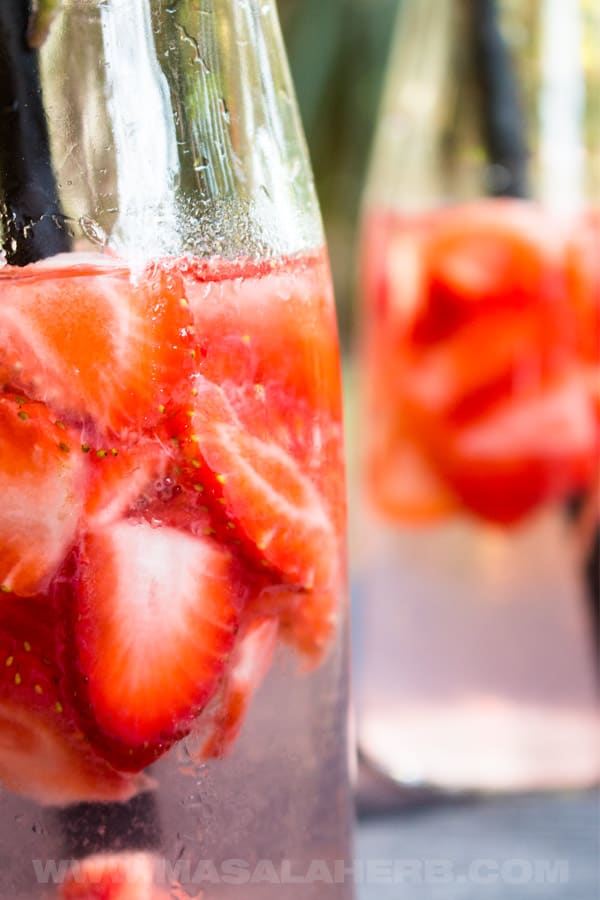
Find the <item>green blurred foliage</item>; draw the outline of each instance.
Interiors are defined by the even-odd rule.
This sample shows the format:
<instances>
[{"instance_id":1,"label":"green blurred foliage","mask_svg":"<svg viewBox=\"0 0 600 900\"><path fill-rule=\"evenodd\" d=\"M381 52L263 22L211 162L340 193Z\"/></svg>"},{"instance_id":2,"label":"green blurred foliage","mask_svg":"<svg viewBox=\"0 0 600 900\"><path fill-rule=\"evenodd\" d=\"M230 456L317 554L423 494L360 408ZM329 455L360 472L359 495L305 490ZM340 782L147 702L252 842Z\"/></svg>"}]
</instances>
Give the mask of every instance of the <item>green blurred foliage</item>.
<instances>
[{"instance_id":1,"label":"green blurred foliage","mask_svg":"<svg viewBox=\"0 0 600 900\"><path fill-rule=\"evenodd\" d=\"M279 0L278 6L323 212L333 268L342 338L347 341L351 330L356 261L356 231L359 209L393 24L399 0Z\"/></svg>"}]
</instances>

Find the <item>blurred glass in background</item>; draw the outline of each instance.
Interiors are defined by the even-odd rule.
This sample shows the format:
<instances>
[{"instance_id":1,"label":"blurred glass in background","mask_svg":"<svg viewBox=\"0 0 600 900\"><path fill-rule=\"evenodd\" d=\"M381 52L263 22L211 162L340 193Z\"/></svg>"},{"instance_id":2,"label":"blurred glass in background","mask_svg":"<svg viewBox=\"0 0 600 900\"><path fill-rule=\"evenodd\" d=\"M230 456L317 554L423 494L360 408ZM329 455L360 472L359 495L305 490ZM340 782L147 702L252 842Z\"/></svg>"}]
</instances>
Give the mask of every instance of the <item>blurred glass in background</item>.
<instances>
[{"instance_id":1,"label":"blurred glass in background","mask_svg":"<svg viewBox=\"0 0 600 900\"><path fill-rule=\"evenodd\" d=\"M403 0L366 189L363 222L360 387L361 492L354 509L354 575L361 605L356 625L360 747L371 763L398 781L464 789L524 789L582 785L599 779L597 532L600 503L600 5L592 0Z\"/></svg>"}]
</instances>

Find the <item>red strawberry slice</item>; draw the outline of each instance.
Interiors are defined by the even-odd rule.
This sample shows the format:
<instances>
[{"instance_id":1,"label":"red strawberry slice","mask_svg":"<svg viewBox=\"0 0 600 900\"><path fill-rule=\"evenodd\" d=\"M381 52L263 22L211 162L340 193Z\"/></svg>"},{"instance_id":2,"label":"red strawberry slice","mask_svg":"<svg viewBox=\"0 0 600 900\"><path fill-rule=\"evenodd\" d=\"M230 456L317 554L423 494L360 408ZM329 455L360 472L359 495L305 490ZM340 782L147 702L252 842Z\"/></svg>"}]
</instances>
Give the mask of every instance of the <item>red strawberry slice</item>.
<instances>
[{"instance_id":1,"label":"red strawberry slice","mask_svg":"<svg viewBox=\"0 0 600 900\"><path fill-rule=\"evenodd\" d=\"M532 512L541 503L565 497L588 485L597 470L599 454L598 431L593 408L582 379L575 375L518 403L507 403L468 426L440 436L439 464L453 489L471 511L489 521L507 525L518 521Z\"/></svg>"},{"instance_id":2,"label":"red strawberry slice","mask_svg":"<svg viewBox=\"0 0 600 900\"><path fill-rule=\"evenodd\" d=\"M293 647L306 661L309 667L313 667L321 663L331 645L339 625L343 585L341 580L328 588L304 592L288 593L288 602L280 616L282 640Z\"/></svg>"},{"instance_id":3,"label":"red strawberry slice","mask_svg":"<svg viewBox=\"0 0 600 900\"><path fill-rule=\"evenodd\" d=\"M576 224L567 252L567 272L569 283L569 293L576 316L580 350L585 361L597 368L600 363L600 210L589 210Z\"/></svg>"},{"instance_id":4,"label":"red strawberry slice","mask_svg":"<svg viewBox=\"0 0 600 900\"><path fill-rule=\"evenodd\" d=\"M197 755L199 760L223 756L237 738L241 729L252 699L262 683L271 666L276 647L279 626L277 619L265 617L255 620L248 625L243 635L238 639L222 689L200 719L194 731L194 744L199 747Z\"/></svg>"},{"instance_id":5,"label":"red strawberry slice","mask_svg":"<svg viewBox=\"0 0 600 900\"><path fill-rule=\"evenodd\" d=\"M79 439L52 416L43 404L30 402L13 394L0 395L0 582L2 588L26 596L45 590L72 543L80 519L85 478L85 465Z\"/></svg>"},{"instance_id":6,"label":"red strawberry slice","mask_svg":"<svg viewBox=\"0 0 600 900\"><path fill-rule=\"evenodd\" d=\"M145 852L124 852L119 853L95 854L75 863L69 871L59 890L59 900L152 900L159 897L158 889L154 887L156 860L152 854Z\"/></svg>"},{"instance_id":7,"label":"red strawberry slice","mask_svg":"<svg viewBox=\"0 0 600 900\"><path fill-rule=\"evenodd\" d=\"M345 599L345 584L338 565L336 578L332 578L329 588L316 589L307 591L299 588L276 584L257 586L256 591L247 608L249 613L258 617L277 617L279 622L279 634L282 640L296 650L311 668L321 663L331 646L338 629Z\"/></svg>"},{"instance_id":8,"label":"red strawberry slice","mask_svg":"<svg viewBox=\"0 0 600 900\"><path fill-rule=\"evenodd\" d=\"M215 530L209 508L206 505L203 493L182 488L172 470L168 470L164 477L149 484L127 511L128 518L138 521L143 520L155 527L163 525L181 530L201 539L211 538L215 539ZM232 544L229 549L234 549Z\"/></svg>"},{"instance_id":9,"label":"red strawberry slice","mask_svg":"<svg viewBox=\"0 0 600 900\"><path fill-rule=\"evenodd\" d=\"M307 588L328 584L338 553L338 543L333 525L322 496L312 480L303 472L295 458L276 442L261 439L245 429L222 390L202 379L196 383L196 401L191 418L180 440L179 470L182 483L202 491L211 510L219 538L239 541L247 554L259 564L276 571L284 581Z\"/></svg>"},{"instance_id":10,"label":"red strawberry slice","mask_svg":"<svg viewBox=\"0 0 600 900\"><path fill-rule=\"evenodd\" d=\"M144 497L159 494L166 474L169 458L158 439L141 436L133 445L123 445L118 442L99 446L83 445L89 461L89 472L85 503L85 512L88 525L93 529L103 527L124 517L130 508L143 501Z\"/></svg>"},{"instance_id":11,"label":"red strawberry slice","mask_svg":"<svg viewBox=\"0 0 600 900\"><path fill-rule=\"evenodd\" d=\"M221 260L199 261L180 261L176 266L183 272L187 295L194 318L199 370L208 379L220 385L257 383L266 387L272 383L281 385L291 400L305 400L313 410L320 410L339 418L341 405L340 369L335 309L327 260L323 252L310 255L257 264L243 259L233 263Z\"/></svg>"},{"instance_id":12,"label":"red strawberry slice","mask_svg":"<svg viewBox=\"0 0 600 900\"><path fill-rule=\"evenodd\" d=\"M435 469L423 451L407 433L406 425L389 421L381 424L389 426L389 434L384 434L384 428L379 428L377 436L371 436L371 447L366 470L368 500L380 515L392 521L402 521L417 524L427 524L444 518L460 510L460 504Z\"/></svg>"},{"instance_id":13,"label":"red strawberry slice","mask_svg":"<svg viewBox=\"0 0 600 900\"><path fill-rule=\"evenodd\" d=\"M72 711L61 690L62 673L56 665L55 626L51 619L53 606L46 597L28 598L27 603L10 593L3 597L0 609L0 783L6 788L43 804L63 804L86 801L126 801L140 790L148 789L152 783L144 776L130 775L117 772L102 759L96 756L75 723Z\"/></svg>"},{"instance_id":14,"label":"red strawberry slice","mask_svg":"<svg viewBox=\"0 0 600 900\"><path fill-rule=\"evenodd\" d=\"M406 337L409 327L425 306L427 299L427 271L425 250L431 225L431 216L409 217L386 214L371 214L366 221L363 234L362 261L362 292L369 309L369 315L364 325L382 330L382 337L395 340Z\"/></svg>"},{"instance_id":15,"label":"red strawberry slice","mask_svg":"<svg viewBox=\"0 0 600 900\"><path fill-rule=\"evenodd\" d=\"M343 534L346 526L345 465L343 438L343 428L341 420L314 409L304 400L294 399L279 385L272 382L268 384L224 385L223 391L244 431L266 443L279 445L292 459L300 471L306 474L315 486L330 517L334 530L338 536Z\"/></svg>"},{"instance_id":16,"label":"red strawberry slice","mask_svg":"<svg viewBox=\"0 0 600 900\"><path fill-rule=\"evenodd\" d=\"M177 384L194 366L188 332L192 324L180 277L174 272L167 273L158 268L135 277L124 266L75 264L51 268L35 265L16 270L8 267L0 272L0 379L52 407L59 414L80 423L91 418L101 430L119 432L132 427L138 429L155 423Z\"/></svg>"},{"instance_id":17,"label":"red strawberry slice","mask_svg":"<svg viewBox=\"0 0 600 900\"><path fill-rule=\"evenodd\" d=\"M544 210L530 203L512 200L487 201L445 209L431 220L432 225L428 252L431 314L440 319L476 315L481 305L519 308L540 301L547 303L552 296L564 295L563 246L561 234Z\"/></svg>"},{"instance_id":18,"label":"red strawberry slice","mask_svg":"<svg viewBox=\"0 0 600 900\"><path fill-rule=\"evenodd\" d=\"M177 530L128 519L85 535L79 551L76 589L70 623L76 696L84 728L109 761L118 760L121 767L134 771L158 756L187 731L218 688L235 639L241 602L229 553L210 540L195 538Z\"/></svg>"},{"instance_id":19,"label":"red strawberry slice","mask_svg":"<svg viewBox=\"0 0 600 900\"><path fill-rule=\"evenodd\" d=\"M32 712L23 705L0 701L0 786L43 805L63 805L82 802L125 802L139 792L146 791L154 786L154 782L144 775L119 772L94 754L89 744L71 722L62 722L57 712L55 722L50 717Z\"/></svg>"},{"instance_id":20,"label":"red strawberry slice","mask_svg":"<svg viewBox=\"0 0 600 900\"><path fill-rule=\"evenodd\" d=\"M529 308L522 310L493 310L485 315L475 317L444 340L420 349L409 350L405 359L400 388L407 399L421 414L432 418L445 417L466 421L488 411L497 403L516 396L526 396L571 368L575 362L574 335L560 318L554 318L551 310Z\"/></svg>"}]
</instances>

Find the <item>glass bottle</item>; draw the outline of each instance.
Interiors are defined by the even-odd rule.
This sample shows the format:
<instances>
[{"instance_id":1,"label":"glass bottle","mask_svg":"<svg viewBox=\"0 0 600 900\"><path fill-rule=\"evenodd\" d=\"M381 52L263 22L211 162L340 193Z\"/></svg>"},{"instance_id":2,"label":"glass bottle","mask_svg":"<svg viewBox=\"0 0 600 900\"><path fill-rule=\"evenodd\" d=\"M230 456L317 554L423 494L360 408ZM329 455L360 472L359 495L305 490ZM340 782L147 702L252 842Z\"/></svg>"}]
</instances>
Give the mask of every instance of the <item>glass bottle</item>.
<instances>
[{"instance_id":1,"label":"glass bottle","mask_svg":"<svg viewBox=\"0 0 600 900\"><path fill-rule=\"evenodd\" d=\"M0 268L0 469L4 514L0 514L0 795L3 857L0 898L84 897L87 884L112 884L110 897L351 898L353 889L342 867L350 853L351 807L346 767L347 667L343 556L344 484L339 364L334 306L320 217L273 0L72 0L38 6L26 36L28 3L12 0L0 10L2 129L0 169L4 263Z\"/></svg>"},{"instance_id":2,"label":"glass bottle","mask_svg":"<svg viewBox=\"0 0 600 900\"><path fill-rule=\"evenodd\" d=\"M588 784L598 778L598 562L600 278L600 12L596 3L545 0L403 0L364 199L361 290L361 492L356 561L360 600L358 693L360 746L367 760L398 781L453 789L521 789Z\"/></svg>"}]
</instances>

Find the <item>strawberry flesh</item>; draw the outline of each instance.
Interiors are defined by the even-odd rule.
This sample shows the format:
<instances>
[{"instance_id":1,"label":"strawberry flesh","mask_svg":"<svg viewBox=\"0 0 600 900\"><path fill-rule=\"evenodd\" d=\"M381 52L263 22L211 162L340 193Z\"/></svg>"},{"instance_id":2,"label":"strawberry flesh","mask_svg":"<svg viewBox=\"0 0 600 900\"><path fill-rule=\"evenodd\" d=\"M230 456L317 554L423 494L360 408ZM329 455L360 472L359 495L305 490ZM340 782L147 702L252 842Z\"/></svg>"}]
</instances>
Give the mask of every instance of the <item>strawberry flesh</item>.
<instances>
[{"instance_id":1,"label":"strawberry flesh","mask_svg":"<svg viewBox=\"0 0 600 900\"><path fill-rule=\"evenodd\" d=\"M154 492L164 479L168 461L160 442L154 438L140 437L133 445L123 445L118 442L111 442L99 446L83 445L88 457L88 479L85 502L85 514L88 527L93 529L105 526L124 518L132 506L138 504L142 498Z\"/></svg>"},{"instance_id":2,"label":"strawberry flesh","mask_svg":"<svg viewBox=\"0 0 600 900\"><path fill-rule=\"evenodd\" d=\"M193 721L217 691L233 646L238 625L241 599L230 554L208 538L199 539L169 527L154 528L148 523L129 519L84 535L79 549L75 581L71 583L72 596L70 626L74 652L71 664L82 726L103 755L123 768L134 771L148 764L191 728Z\"/></svg>"},{"instance_id":3,"label":"strawberry flesh","mask_svg":"<svg viewBox=\"0 0 600 900\"><path fill-rule=\"evenodd\" d=\"M123 432L152 426L161 416L160 410L175 394L177 385L194 367L189 341L192 319L186 306L181 278L156 267L135 279L126 267L68 264L49 273L35 265L23 268L17 276L0 271L0 380L46 403L62 417L79 424L91 421L102 431Z\"/></svg>"},{"instance_id":4,"label":"strawberry flesh","mask_svg":"<svg viewBox=\"0 0 600 900\"><path fill-rule=\"evenodd\" d=\"M340 371L335 313L327 260L322 252L299 258L287 258L257 263L243 259L233 262L225 260L191 260L173 261L174 269L182 273L194 321L199 371L209 380L224 387L230 384L239 387L256 384L267 388L274 382L282 387L290 401L306 400L310 407L339 419L341 411Z\"/></svg>"},{"instance_id":5,"label":"strawberry flesh","mask_svg":"<svg viewBox=\"0 0 600 900\"><path fill-rule=\"evenodd\" d=\"M77 437L51 415L43 404L27 401L21 396L7 393L0 396L0 564L0 583L4 591L12 591L22 596L29 596L45 590L74 540L81 513L85 466Z\"/></svg>"},{"instance_id":6,"label":"strawberry flesh","mask_svg":"<svg viewBox=\"0 0 600 900\"><path fill-rule=\"evenodd\" d=\"M598 430L593 408L581 379L573 377L561 381L519 403L507 403L466 427L440 438L440 465L453 489L474 513L492 522L504 525L516 523L532 512L540 504L553 498L559 500L581 489L591 482L596 472L600 449Z\"/></svg>"},{"instance_id":7,"label":"strawberry flesh","mask_svg":"<svg viewBox=\"0 0 600 900\"><path fill-rule=\"evenodd\" d=\"M188 488L201 490L212 513L219 540L236 540L253 562L276 573L280 580L308 589L329 583L333 563L337 555L337 540L334 527L320 492L296 460L284 447L272 440L265 440L247 431L221 389L206 380L197 381L195 405L179 441L180 454L177 459L180 482Z\"/></svg>"},{"instance_id":8,"label":"strawberry flesh","mask_svg":"<svg viewBox=\"0 0 600 900\"><path fill-rule=\"evenodd\" d=\"M262 617L251 621L239 638L222 689L211 705L200 718L194 730L194 742L199 748L196 755L199 760L221 757L229 750L240 733L252 699L262 683L271 666L276 647L279 627L277 618Z\"/></svg>"},{"instance_id":9,"label":"strawberry flesh","mask_svg":"<svg viewBox=\"0 0 600 900\"><path fill-rule=\"evenodd\" d=\"M322 662L331 644L339 623L339 586L335 585L328 588L316 589L312 591L290 594L280 616L282 641L296 649L309 668L313 668Z\"/></svg>"},{"instance_id":10,"label":"strawberry flesh","mask_svg":"<svg viewBox=\"0 0 600 900\"><path fill-rule=\"evenodd\" d=\"M75 723L75 718L62 689L63 675L56 662L56 629L51 617L51 603L47 597L32 597L24 601L14 595L6 594L0 608L0 781L6 788L46 805L74 803L84 801L126 801L140 790L147 789L152 783L144 776L134 776L118 772L96 755Z\"/></svg>"}]
</instances>

